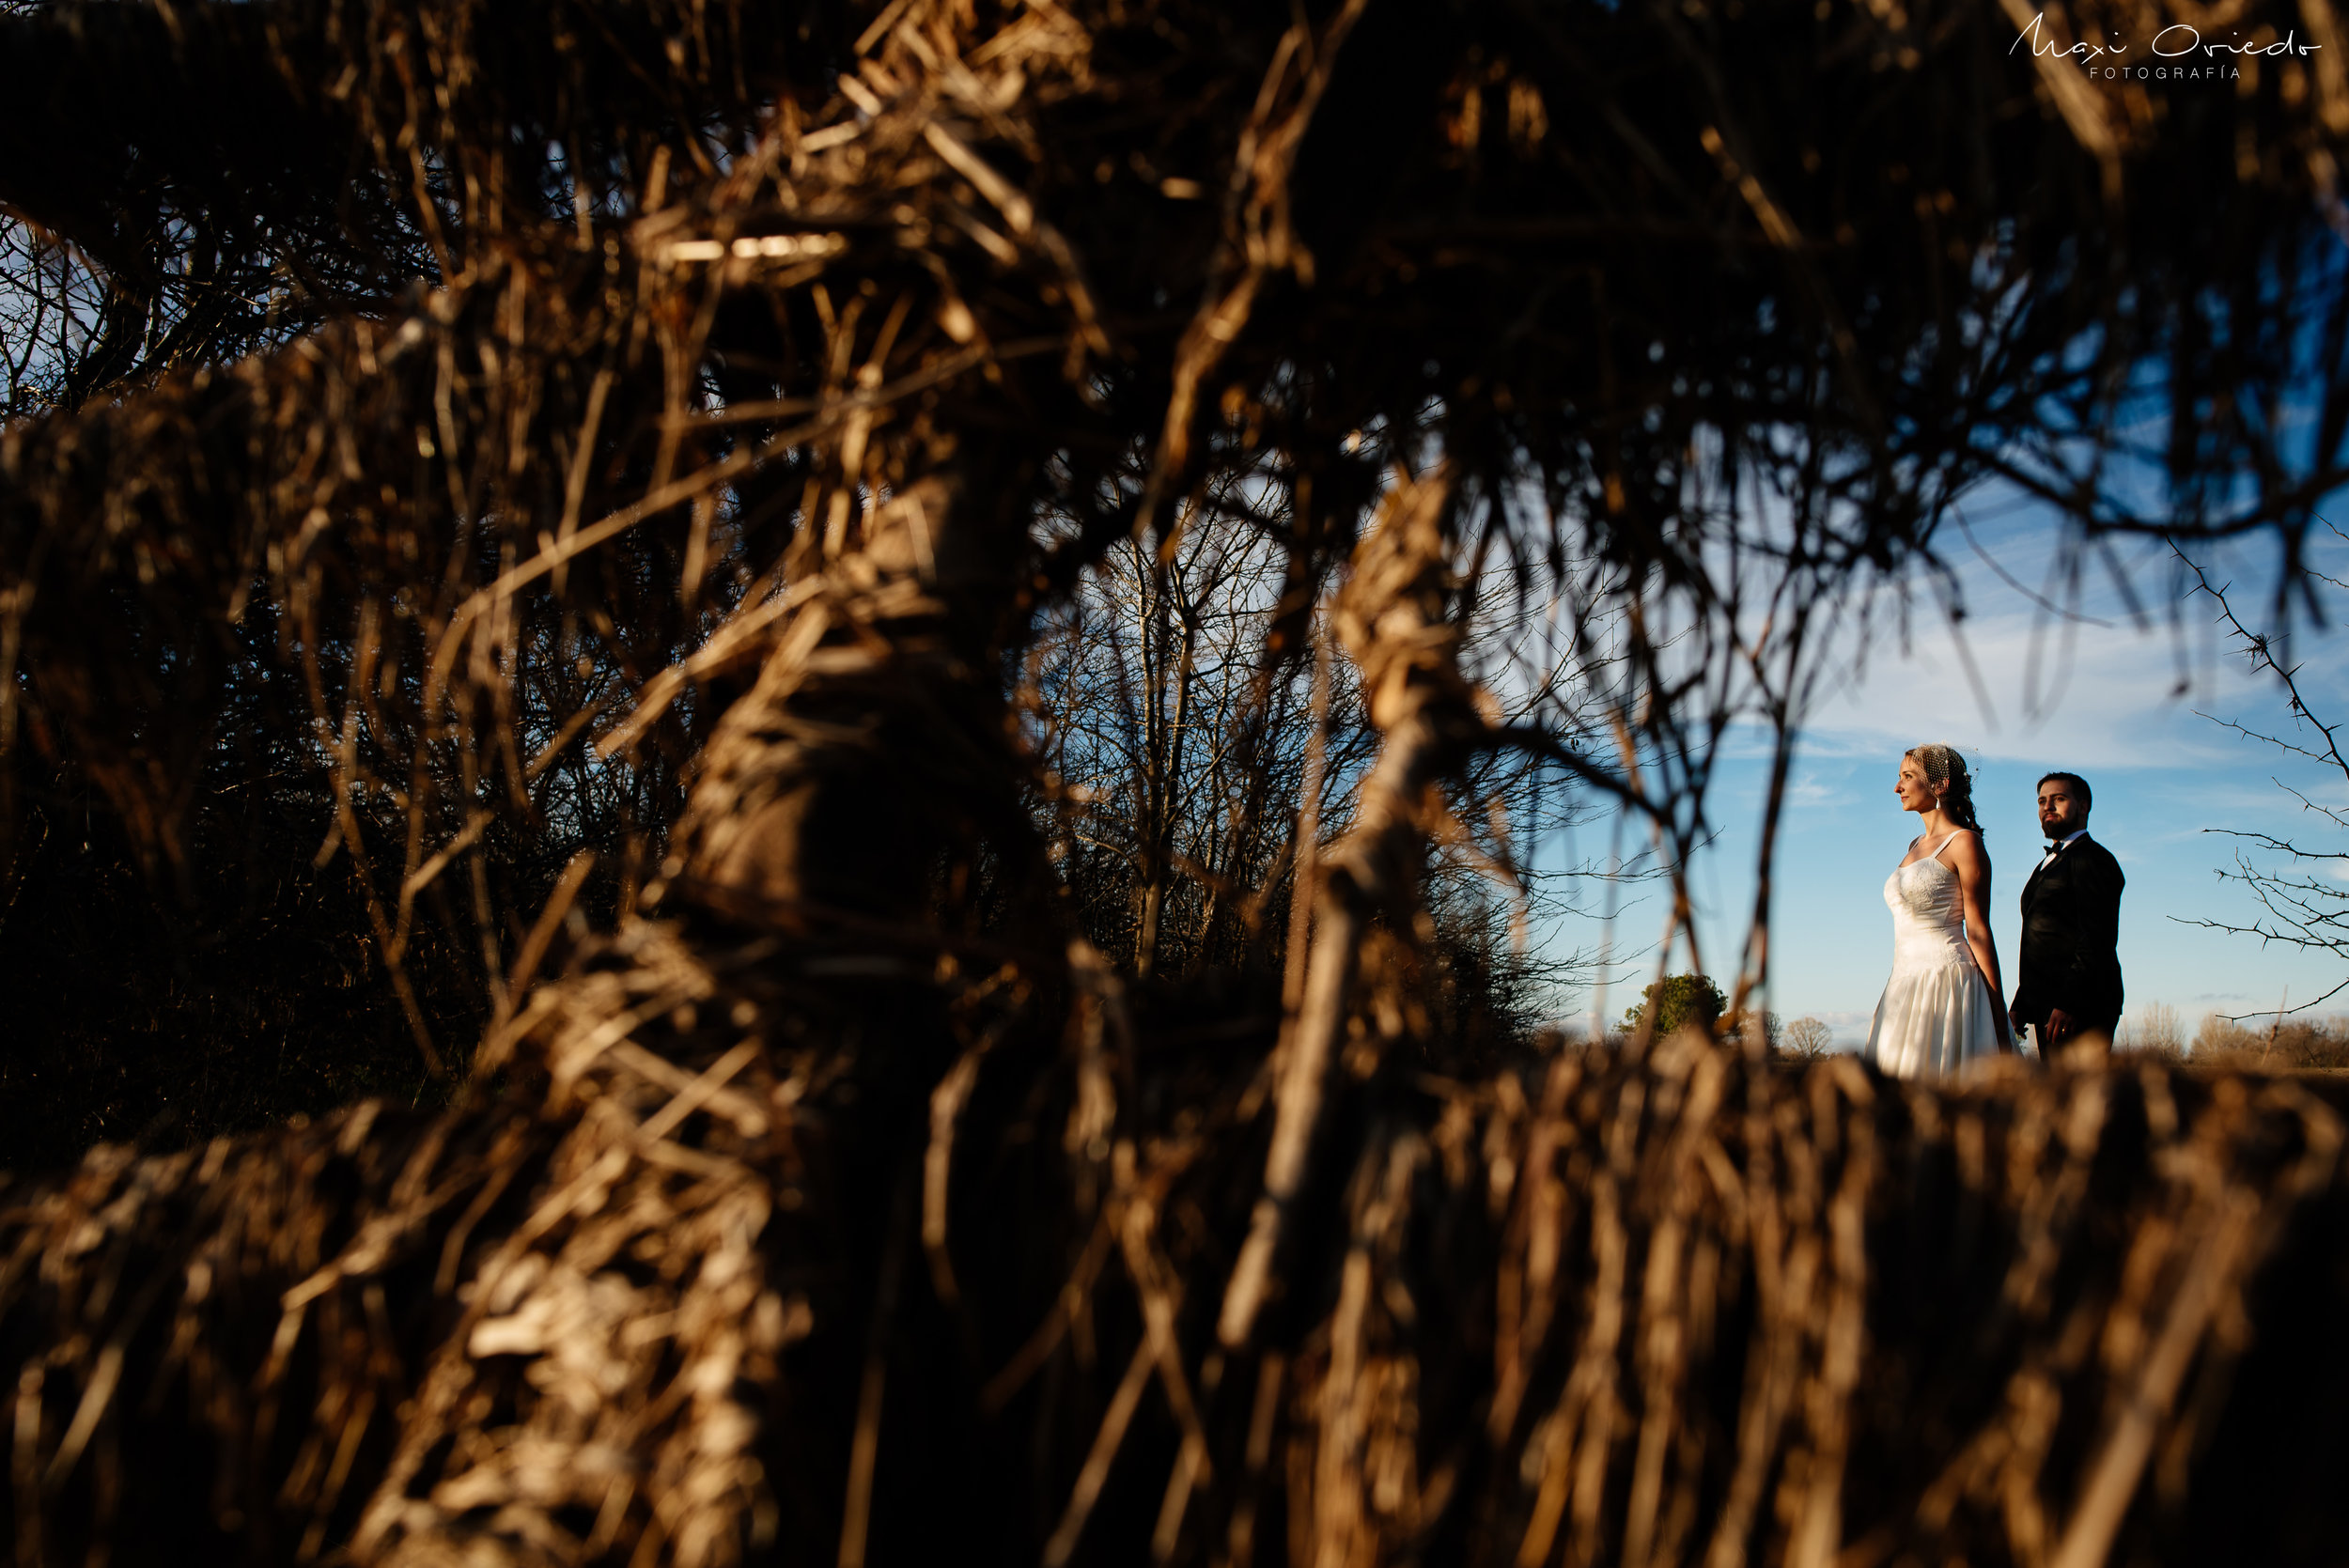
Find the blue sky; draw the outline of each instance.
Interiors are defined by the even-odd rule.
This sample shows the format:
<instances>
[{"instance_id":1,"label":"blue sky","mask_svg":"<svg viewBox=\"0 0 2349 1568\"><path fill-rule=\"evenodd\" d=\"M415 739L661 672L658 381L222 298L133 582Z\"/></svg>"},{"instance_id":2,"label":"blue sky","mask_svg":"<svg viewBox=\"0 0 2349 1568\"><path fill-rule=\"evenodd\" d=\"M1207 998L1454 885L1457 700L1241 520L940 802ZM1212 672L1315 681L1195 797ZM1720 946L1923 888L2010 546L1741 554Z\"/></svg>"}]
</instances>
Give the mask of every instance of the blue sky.
<instances>
[{"instance_id":1,"label":"blue sky","mask_svg":"<svg viewBox=\"0 0 2349 1568\"><path fill-rule=\"evenodd\" d=\"M1917 829L1890 793L1902 751L1923 741L1946 741L1968 753L1994 869L1993 926L2011 995L2022 885L2042 846L2032 804L2038 774L2060 767L2087 776L2096 796L2090 831L2116 853L2126 876L2120 949L2131 1015L2151 1001L2174 1007L2186 1032L2207 1013L2242 1014L2319 996L2343 979L2341 964L2180 923L2203 917L2248 923L2249 895L2216 876L2233 862L2235 842L2204 830L2226 827L2340 844L2272 781L2281 776L2339 807L2344 787L2197 716L2197 709L2275 734L2290 725L2283 700L2212 636L2209 600L2186 601L2181 626L2170 617L2180 598L2167 549L2147 541L2121 551L2123 573L2155 624L2135 625L2111 573L2099 565L2080 582L2077 620L2051 613L2006 577L2065 604L2065 590L2050 582L2061 531L2041 509L1979 504L1968 514L1980 553L1952 527L1941 541L1968 606L1963 635L1988 701L1975 695L1949 623L1922 608L1906 647L1883 639L1852 682L1819 703L1798 751L1780 845L1768 1005L1783 1017L1820 1017L1847 1047L1861 1040L1890 960L1890 920L1880 889ZM1718 773L1711 811L1722 832L1696 864L1699 930L1710 970L1733 974L1750 905L1767 759L1750 740ZM2298 625L2294 646L2313 707L2349 717L2349 595L2324 600L2328 636ZM2234 582L2238 609L2266 619L2278 571L2272 539L2195 551L2219 580ZM1631 979L1593 1001L1617 1016L1651 974L1665 903L1653 893L1626 903L1612 937L1617 955L1649 948ZM2349 546L2328 536L2315 553L2320 569L2349 579ZM1558 937L1589 950L1601 939L1595 923L1573 922ZM1604 827L1578 834L1577 851L1604 853ZM2349 992L2324 1009L2349 1013Z\"/></svg>"}]
</instances>

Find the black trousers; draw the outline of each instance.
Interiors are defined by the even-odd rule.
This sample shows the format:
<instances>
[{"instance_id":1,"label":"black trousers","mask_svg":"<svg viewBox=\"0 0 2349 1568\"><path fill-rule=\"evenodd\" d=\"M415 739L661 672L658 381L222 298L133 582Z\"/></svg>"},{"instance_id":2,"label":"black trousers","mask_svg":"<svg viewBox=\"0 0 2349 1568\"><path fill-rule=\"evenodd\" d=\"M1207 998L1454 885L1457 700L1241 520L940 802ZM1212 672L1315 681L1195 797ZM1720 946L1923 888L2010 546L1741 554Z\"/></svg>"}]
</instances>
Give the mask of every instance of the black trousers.
<instances>
[{"instance_id":1,"label":"black trousers","mask_svg":"<svg viewBox=\"0 0 2349 1568\"><path fill-rule=\"evenodd\" d=\"M2058 1048L2090 1034L2101 1034L2110 1041L2117 1037L2119 1016L2094 1017L2072 1017L2071 1030L2063 1041L2051 1044ZM2029 1021L2033 1031L2033 1041L2046 1049L2051 1043L2046 1040L2047 1019L2044 1017Z\"/></svg>"}]
</instances>

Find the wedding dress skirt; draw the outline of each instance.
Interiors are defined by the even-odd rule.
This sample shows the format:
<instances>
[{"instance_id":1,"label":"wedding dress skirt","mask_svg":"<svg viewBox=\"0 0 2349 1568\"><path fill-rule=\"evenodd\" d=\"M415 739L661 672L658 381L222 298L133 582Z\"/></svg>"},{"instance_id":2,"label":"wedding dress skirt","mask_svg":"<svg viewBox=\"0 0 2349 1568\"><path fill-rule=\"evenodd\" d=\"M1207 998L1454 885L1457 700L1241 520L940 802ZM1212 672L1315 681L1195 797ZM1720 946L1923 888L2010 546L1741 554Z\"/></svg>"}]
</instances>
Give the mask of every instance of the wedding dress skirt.
<instances>
[{"instance_id":1,"label":"wedding dress skirt","mask_svg":"<svg viewBox=\"0 0 2349 1568\"><path fill-rule=\"evenodd\" d=\"M1894 923L1894 964L1863 1052L1886 1072L1905 1079L1950 1074L1969 1060L1997 1052L1996 1010L1999 1004L1979 970L1966 938L1958 877L1948 865L1930 856L1895 869L1883 891Z\"/></svg>"}]
</instances>

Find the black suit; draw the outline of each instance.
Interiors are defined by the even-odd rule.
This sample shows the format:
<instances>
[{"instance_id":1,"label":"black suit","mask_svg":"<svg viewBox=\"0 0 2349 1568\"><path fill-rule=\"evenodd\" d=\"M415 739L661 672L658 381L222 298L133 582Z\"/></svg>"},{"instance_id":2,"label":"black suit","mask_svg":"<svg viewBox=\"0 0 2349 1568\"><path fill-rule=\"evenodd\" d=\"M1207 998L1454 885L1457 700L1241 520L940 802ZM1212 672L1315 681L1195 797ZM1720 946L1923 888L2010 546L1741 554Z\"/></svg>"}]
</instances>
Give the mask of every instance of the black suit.
<instances>
[{"instance_id":1,"label":"black suit","mask_svg":"<svg viewBox=\"0 0 2349 1568\"><path fill-rule=\"evenodd\" d=\"M2012 1012L2022 1024L2044 1027L2051 1010L2064 1010L2077 1032L2113 1033L2123 1009L2123 979L2117 955L2117 927L2124 877L2115 858L2085 834L2065 846L2054 861L2034 871L2023 889L2018 985Z\"/></svg>"}]
</instances>

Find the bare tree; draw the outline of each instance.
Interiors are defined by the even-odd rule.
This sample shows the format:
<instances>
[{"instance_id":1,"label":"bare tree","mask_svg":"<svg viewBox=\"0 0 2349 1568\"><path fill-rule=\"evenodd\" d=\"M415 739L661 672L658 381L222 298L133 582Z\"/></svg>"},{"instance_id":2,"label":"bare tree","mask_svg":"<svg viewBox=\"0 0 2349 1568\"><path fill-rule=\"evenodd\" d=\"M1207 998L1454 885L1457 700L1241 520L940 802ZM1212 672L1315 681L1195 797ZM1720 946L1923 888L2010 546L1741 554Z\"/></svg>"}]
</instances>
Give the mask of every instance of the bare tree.
<instances>
[{"instance_id":1,"label":"bare tree","mask_svg":"<svg viewBox=\"0 0 2349 1568\"><path fill-rule=\"evenodd\" d=\"M1191 981L1253 973L1278 983L1298 915L1294 892L1349 825L1352 800L1377 746L1357 672L1320 607L1283 607L1281 491L1259 482L1238 495L1210 491L1184 516L1163 551L1138 538L1117 544L1045 625L1030 654L1022 700L1050 784L1054 857L1083 911L1091 939L1137 978ZM1583 874L1537 863L1537 853L1577 816L1573 779L1541 755L1503 752L1462 773L1454 817L1462 831L1428 843L1423 875L1435 926L1426 945L1444 996L1470 1011L1489 1003L1500 1033L1517 1036L1563 1012L1565 981L1580 965L1542 946L1563 911L1563 884ZM1585 686L1562 671L1514 669L1493 605L1464 585L1455 613L1470 626L1467 646L1491 664L1491 689L1517 692L1517 720L1580 745L1586 731L1573 706ZM1456 1046L1475 1028L1453 1009L1431 1034ZM1303 632L1285 651L1268 629L1284 615Z\"/></svg>"},{"instance_id":2,"label":"bare tree","mask_svg":"<svg viewBox=\"0 0 2349 1568\"><path fill-rule=\"evenodd\" d=\"M1783 1033L1783 1044L1787 1053L1808 1060L1816 1060L1826 1055L1831 1048L1832 1032L1828 1026L1816 1017L1804 1016L1786 1025Z\"/></svg>"},{"instance_id":3,"label":"bare tree","mask_svg":"<svg viewBox=\"0 0 2349 1568\"><path fill-rule=\"evenodd\" d=\"M2300 837L2223 827L2202 830L2239 841L2232 869L2217 876L2248 890L2263 912L2248 924L2208 917L2186 922L2216 931L2256 938L2261 943L2333 956L2341 961L2342 978L2327 990L2276 1010L2279 1016L2314 1009L2349 989L2349 889L2335 875L2349 851L2349 839L2327 846ZM2255 676L2264 677L2289 703L2291 729L2276 734L2252 729L2236 720L2201 715L2274 752L2305 776L2312 774L2321 784L2295 784L2278 777L2273 783L2326 832L2349 835L2349 813L2318 798L2335 781L2349 785L2349 757L2342 751L2343 720L2327 718L2309 702L2300 675L2306 662L2293 656L2286 619L2265 632L2247 625L2229 597L2232 584L2214 582L2201 566L2178 551L2193 581L2193 592L2210 599L2231 643ZM2349 585L2307 567L2311 588L2319 582L2347 592Z\"/></svg>"}]
</instances>

